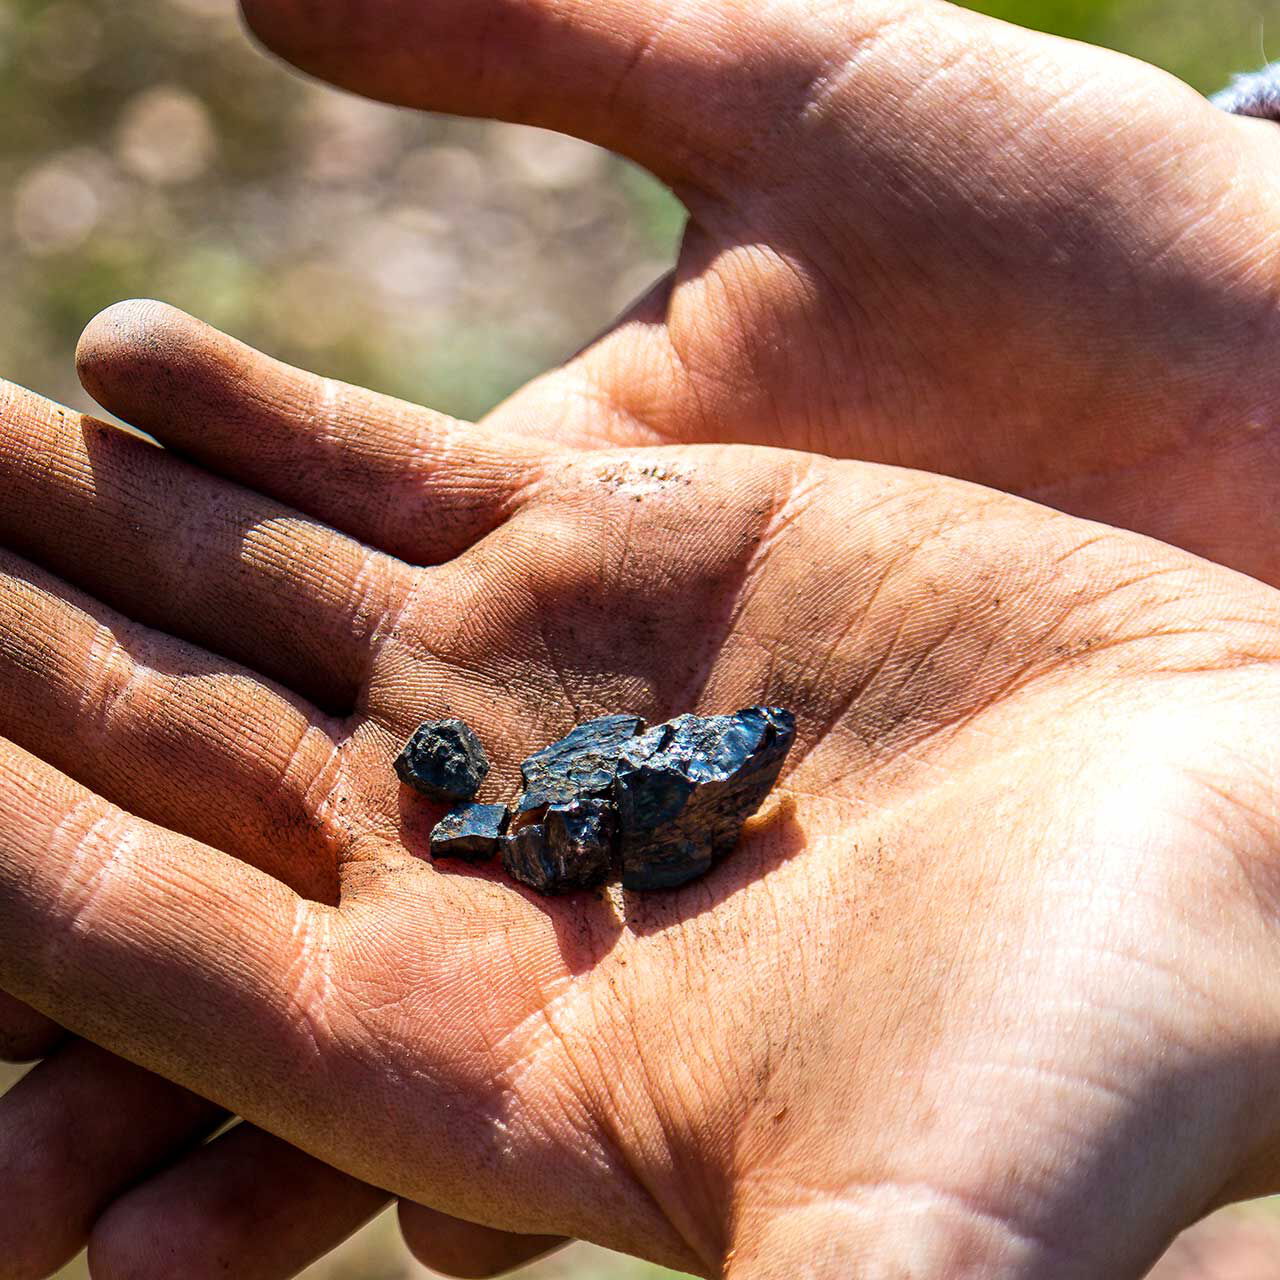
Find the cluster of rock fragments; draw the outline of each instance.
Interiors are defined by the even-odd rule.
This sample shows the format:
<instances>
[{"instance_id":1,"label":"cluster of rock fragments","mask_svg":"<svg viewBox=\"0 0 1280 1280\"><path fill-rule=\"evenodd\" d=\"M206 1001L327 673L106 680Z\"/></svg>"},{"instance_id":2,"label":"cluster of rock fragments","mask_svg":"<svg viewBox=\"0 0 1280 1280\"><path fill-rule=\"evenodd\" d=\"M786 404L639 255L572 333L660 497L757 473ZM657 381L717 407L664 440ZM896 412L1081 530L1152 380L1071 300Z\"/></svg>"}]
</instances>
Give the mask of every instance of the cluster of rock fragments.
<instances>
[{"instance_id":1,"label":"cluster of rock fragments","mask_svg":"<svg viewBox=\"0 0 1280 1280\"><path fill-rule=\"evenodd\" d=\"M473 800L490 767L480 741L464 722L451 719L424 723L412 736L394 765L402 781L433 799L454 805L430 834L431 855L480 862L498 855L511 877L544 895L589 888L619 875L626 890L670 889L703 875L736 845L743 824L758 808L776 781L795 734L794 715L781 708L753 706L732 714L705 717L687 714L649 729L638 715L616 714L587 721L526 759L521 766L523 789L511 807Z\"/></svg>"}]
</instances>

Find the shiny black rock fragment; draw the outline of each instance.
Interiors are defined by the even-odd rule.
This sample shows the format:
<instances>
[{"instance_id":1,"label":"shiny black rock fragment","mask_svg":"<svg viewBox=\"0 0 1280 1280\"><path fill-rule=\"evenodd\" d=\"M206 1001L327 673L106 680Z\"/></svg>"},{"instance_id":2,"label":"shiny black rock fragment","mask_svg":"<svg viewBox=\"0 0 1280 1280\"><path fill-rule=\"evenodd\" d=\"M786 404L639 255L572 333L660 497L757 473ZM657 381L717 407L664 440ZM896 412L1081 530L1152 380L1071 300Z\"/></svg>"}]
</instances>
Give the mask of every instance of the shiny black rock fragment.
<instances>
[{"instance_id":1,"label":"shiny black rock fragment","mask_svg":"<svg viewBox=\"0 0 1280 1280\"><path fill-rule=\"evenodd\" d=\"M455 718L424 723L413 734L395 762L395 770L401 781L437 801L446 802L472 799L489 771L489 763L481 744L469 726Z\"/></svg>"},{"instance_id":2,"label":"shiny black rock fragment","mask_svg":"<svg viewBox=\"0 0 1280 1280\"><path fill-rule=\"evenodd\" d=\"M645 728L641 717L629 714L616 714L587 721L574 728L568 735L531 755L522 764L523 791L517 802L517 812L526 813L551 805L567 804L577 799L604 797L609 794L620 753L624 746Z\"/></svg>"},{"instance_id":3,"label":"shiny black rock fragment","mask_svg":"<svg viewBox=\"0 0 1280 1280\"><path fill-rule=\"evenodd\" d=\"M705 717L683 715L647 731L624 746L616 770L613 792L618 818L623 887L634 890L666 889L683 884L705 873L736 844L743 824L758 808L774 784L795 735L794 715L783 709L756 706L729 715Z\"/></svg>"},{"instance_id":4,"label":"shiny black rock fragment","mask_svg":"<svg viewBox=\"0 0 1280 1280\"><path fill-rule=\"evenodd\" d=\"M489 860L496 855L505 835L509 814L505 805L465 802L452 808L434 828L430 837L430 852L433 859L444 857L456 858L471 862L479 862Z\"/></svg>"},{"instance_id":5,"label":"shiny black rock fragment","mask_svg":"<svg viewBox=\"0 0 1280 1280\"><path fill-rule=\"evenodd\" d=\"M551 857L563 870L559 878L566 887L588 888L601 883L608 878L613 866L617 827L616 814L610 800L585 798L572 801L567 804L548 806L544 820L547 843Z\"/></svg>"},{"instance_id":6,"label":"shiny black rock fragment","mask_svg":"<svg viewBox=\"0 0 1280 1280\"><path fill-rule=\"evenodd\" d=\"M546 839L545 827L539 823L530 823L511 832L504 839L501 850L501 857L504 868L512 878L542 893L554 892L555 873Z\"/></svg>"},{"instance_id":7,"label":"shiny black rock fragment","mask_svg":"<svg viewBox=\"0 0 1280 1280\"><path fill-rule=\"evenodd\" d=\"M513 878L543 894L560 894L597 885L609 877L613 862L615 822L612 807L606 800L580 799L567 804L548 807L543 821L518 828L503 842L502 855L504 867Z\"/></svg>"}]
</instances>

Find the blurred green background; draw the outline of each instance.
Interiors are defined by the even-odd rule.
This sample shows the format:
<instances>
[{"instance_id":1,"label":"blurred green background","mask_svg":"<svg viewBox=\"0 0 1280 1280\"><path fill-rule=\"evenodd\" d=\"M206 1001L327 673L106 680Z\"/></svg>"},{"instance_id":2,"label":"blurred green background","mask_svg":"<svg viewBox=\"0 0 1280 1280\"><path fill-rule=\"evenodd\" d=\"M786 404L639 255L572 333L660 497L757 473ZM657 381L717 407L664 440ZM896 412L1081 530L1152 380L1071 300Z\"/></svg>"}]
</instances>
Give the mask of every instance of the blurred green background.
<instances>
[{"instance_id":1,"label":"blurred green background","mask_svg":"<svg viewBox=\"0 0 1280 1280\"><path fill-rule=\"evenodd\" d=\"M576 141L522 128L427 117L361 102L296 78L248 44L228 0L0 0L0 294L0 374L75 406L88 407L71 367L79 329L98 309L123 297L160 296L285 359L467 416L479 415L524 379L575 350L663 271L673 258L683 216L659 186L626 164ZM983 0L971 6L1013 21L1113 47L1157 63L1206 91L1280 53L1280 0ZM380 1280L423 1275L398 1249L392 1221L383 1217L307 1274L314 1280ZM581 1246L526 1273L530 1280L635 1280L669 1274ZM0 1091L17 1076L0 1068Z\"/></svg>"}]
</instances>

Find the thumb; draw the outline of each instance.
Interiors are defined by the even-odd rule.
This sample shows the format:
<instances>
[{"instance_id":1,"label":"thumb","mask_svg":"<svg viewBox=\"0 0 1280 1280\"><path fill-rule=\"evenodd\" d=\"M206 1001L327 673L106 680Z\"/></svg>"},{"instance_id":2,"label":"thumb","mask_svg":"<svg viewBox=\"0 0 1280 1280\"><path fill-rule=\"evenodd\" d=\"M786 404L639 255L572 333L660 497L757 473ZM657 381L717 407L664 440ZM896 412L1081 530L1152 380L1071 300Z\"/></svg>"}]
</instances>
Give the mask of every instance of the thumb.
<instances>
[{"instance_id":1,"label":"thumb","mask_svg":"<svg viewBox=\"0 0 1280 1280\"><path fill-rule=\"evenodd\" d=\"M737 0L241 0L245 20L264 45L300 68L348 90L399 105L541 126L588 140L634 159L675 187L715 188L754 162L769 137L800 103L821 71L821 41L800 12ZM919 0L871 0L868 11L897 11Z\"/></svg>"}]
</instances>

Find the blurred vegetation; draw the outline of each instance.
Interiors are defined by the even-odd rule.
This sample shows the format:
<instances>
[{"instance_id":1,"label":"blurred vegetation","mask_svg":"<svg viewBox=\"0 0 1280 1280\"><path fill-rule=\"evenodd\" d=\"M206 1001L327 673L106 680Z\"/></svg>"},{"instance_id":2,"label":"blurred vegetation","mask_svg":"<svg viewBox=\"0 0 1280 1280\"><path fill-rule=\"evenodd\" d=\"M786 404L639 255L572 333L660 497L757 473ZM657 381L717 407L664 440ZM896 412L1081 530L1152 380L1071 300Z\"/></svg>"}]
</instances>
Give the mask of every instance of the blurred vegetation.
<instances>
[{"instance_id":1,"label":"blurred vegetation","mask_svg":"<svg viewBox=\"0 0 1280 1280\"><path fill-rule=\"evenodd\" d=\"M966 6L1005 20L1125 52L1166 69L1207 94L1224 86L1233 73L1257 68L1280 57L1280 3L1275 0L966 0Z\"/></svg>"},{"instance_id":2,"label":"blurred vegetation","mask_svg":"<svg viewBox=\"0 0 1280 1280\"><path fill-rule=\"evenodd\" d=\"M84 406L70 363L79 329L98 309L125 296L159 296L287 359L465 415L477 415L528 376L576 349L661 273L674 256L683 217L674 201L644 174L586 145L533 130L415 115L341 96L286 73L248 43L227 0L0 0L0 292L0 372L54 397ZM1006 19L1123 50L1165 67L1205 92L1280 53L1280 0L974 0L970 6ZM309 1273L316 1280L390 1280L424 1274L403 1258L385 1217ZM582 1248L527 1273L530 1280L639 1280L667 1273Z\"/></svg>"},{"instance_id":3,"label":"blurred vegetation","mask_svg":"<svg viewBox=\"0 0 1280 1280\"><path fill-rule=\"evenodd\" d=\"M0 0L0 184L11 204L0 224L0 286L12 304L0 311L0 366L7 375L61 398L78 399L68 359L80 327L97 309L124 296L160 296L291 360L463 413L477 413L512 386L571 350L648 284L670 257L681 220L672 200L621 162L583 144L546 133L416 115L337 94L288 74L249 43L226 0Z\"/></svg>"}]
</instances>

